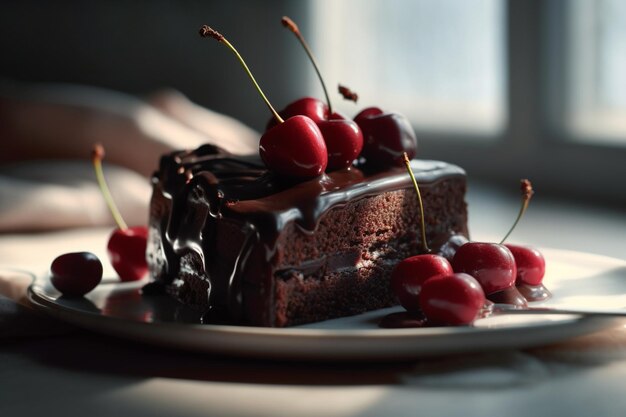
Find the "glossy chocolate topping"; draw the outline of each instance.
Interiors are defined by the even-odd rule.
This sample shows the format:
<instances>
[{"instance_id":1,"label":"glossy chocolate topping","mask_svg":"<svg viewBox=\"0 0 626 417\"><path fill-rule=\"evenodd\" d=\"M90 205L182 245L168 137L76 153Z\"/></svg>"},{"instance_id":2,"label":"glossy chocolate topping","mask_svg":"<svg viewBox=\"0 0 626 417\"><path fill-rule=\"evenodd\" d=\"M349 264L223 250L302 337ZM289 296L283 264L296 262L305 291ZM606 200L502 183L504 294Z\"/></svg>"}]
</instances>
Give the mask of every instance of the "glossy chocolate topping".
<instances>
[{"instance_id":1,"label":"glossy chocolate topping","mask_svg":"<svg viewBox=\"0 0 626 417\"><path fill-rule=\"evenodd\" d=\"M382 193L412 187L411 179L404 168L395 167L383 172L370 173L355 167L326 174L312 180L296 183L278 177L267 171L258 157L232 157L216 152L217 148L205 146L194 152L176 153L173 158L164 158L161 167L161 181L165 186L164 191L173 197L181 194L181 183L186 180L185 172L191 173L192 178L184 188L191 189L197 187L204 189L213 214L245 219L256 226L267 237L277 234L289 221L294 221L306 231L313 232L321 215L331 208L357 199ZM426 185L451 176L465 176L465 172L459 167L441 161L413 160L411 164L419 184Z\"/></svg>"}]
</instances>

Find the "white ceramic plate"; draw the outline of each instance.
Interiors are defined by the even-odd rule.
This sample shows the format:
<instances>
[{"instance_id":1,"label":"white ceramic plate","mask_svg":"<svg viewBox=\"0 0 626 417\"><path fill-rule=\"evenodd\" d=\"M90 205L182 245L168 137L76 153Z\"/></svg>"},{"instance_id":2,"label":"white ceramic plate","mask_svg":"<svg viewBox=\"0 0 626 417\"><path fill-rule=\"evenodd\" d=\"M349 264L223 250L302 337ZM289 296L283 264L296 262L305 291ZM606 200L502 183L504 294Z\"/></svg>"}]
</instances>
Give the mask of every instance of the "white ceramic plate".
<instances>
[{"instance_id":1,"label":"white ceramic plate","mask_svg":"<svg viewBox=\"0 0 626 417\"><path fill-rule=\"evenodd\" d=\"M377 327L378 321L388 313L401 310L397 308L380 310L361 315L284 329L198 324L198 315L165 296L141 296L139 290L145 282L123 283L107 279L83 299L65 299L51 286L47 277L40 277L29 287L29 300L39 309L59 318L91 330L162 346L239 356L312 360L397 360L442 354L512 348L526 348L555 342L607 328L615 324L615 319L573 315L525 315L497 316L478 320L473 327L447 327L404 329L383 329ZM547 273L544 282L554 295L550 301L537 305L620 308L626 306L626 261L582 253L557 250L542 250L547 260Z\"/></svg>"}]
</instances>

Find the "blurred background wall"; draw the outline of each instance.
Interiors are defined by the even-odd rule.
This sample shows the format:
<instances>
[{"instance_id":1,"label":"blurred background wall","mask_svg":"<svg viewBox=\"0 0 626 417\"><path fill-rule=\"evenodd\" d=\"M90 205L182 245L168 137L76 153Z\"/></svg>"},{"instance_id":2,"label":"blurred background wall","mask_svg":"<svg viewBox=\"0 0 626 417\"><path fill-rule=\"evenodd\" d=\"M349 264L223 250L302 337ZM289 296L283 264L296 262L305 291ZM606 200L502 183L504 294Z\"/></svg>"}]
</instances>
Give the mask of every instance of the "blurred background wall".
<instances>
[{"instance_id":1,"label":"blurred background wall","mask_svg":"<svg viewBox=\"0 0 626 417\"><path fill-rule=\"evenodd\" d=\"M233 56L222 45L196 35L201 24L209 24L227 36L245 58L271 101L279 108L304 95L323 97L312 68L295 38L280 25L280 16L287 15L296 21L312 45L338 107L350 117L367 104L404 112L413 122L420 141L420 157L450 160L466 167L471 177L507 186L515 192L518 178L529 176L547 194L626 207L626 121L626 3L615 0L441 0L372 0L192 1L81 1L5 0L0 15L0 47L2 54L0 78L29 82L67 82L99 86L143 96L161 88L176 88L199 104L240 119L260 131L270 115ZM357 106L344 102L333 92L339 81L355 89L363 97Z\"/></svg>"},{"instance_id":2,"label":"blurred background wall","mask_svg":"<svg viewBox=\"0 0 626 417\"><path fill-rule=\"evenodd\" d=\"M165 87L178 89L200 104L233 116L259 129L269 117L269 113L236 60L227 49L210 39L201 39L197 32L202 24L208 24L220 31L239 49L268 95L278 108L284 105L296 95L307 93L307 84L301 82L308 70L308 64L300 55L299 45L287 34L280 24L281 15L288 14L301 21L305 31L307 2L271 1L208 1L186 0L125 1L121 0L83 1L9 0L2 3L0 17L0 47L3 53L0 76L22 81L78 83L105 87L141 96Z\"/></svg>"}]
</instances>

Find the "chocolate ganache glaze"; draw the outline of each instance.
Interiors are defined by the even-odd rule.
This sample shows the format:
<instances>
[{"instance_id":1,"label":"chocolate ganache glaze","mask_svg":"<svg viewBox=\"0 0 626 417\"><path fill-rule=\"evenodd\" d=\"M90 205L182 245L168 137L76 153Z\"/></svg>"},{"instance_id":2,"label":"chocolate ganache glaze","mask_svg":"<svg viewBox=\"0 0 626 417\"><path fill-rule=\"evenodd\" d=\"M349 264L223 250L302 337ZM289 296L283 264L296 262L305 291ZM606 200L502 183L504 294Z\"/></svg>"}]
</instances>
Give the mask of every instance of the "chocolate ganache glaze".
<instances>
[{"instance_id":1,"label":"chocolate ganache glaze","mask_svg":"<svg viewBox=\"0 0 626 417\"><path fill-rule=\"evenodd\" d=\"M154 189L151 206L148 258L153 278L184 303L204 309L208 321L252 324L269 326L286 325L328 317L335 313L294 320L287 318L290 312L276 313L276 304L286 302L286 283L302 283L303 277L318 277L353 273L362 265L380 262L377 256L400 258L405 255L399 248L415 255L419 250L418 230L414 226L401 235L396 226L391 227L399 247L389 249L386 242L377 242L372 254L364 256L356 242L361 238L349 237L349 232L340 230L331 238L333 225L320 226L331 212L336 216L346 216L342 209L350 210L359 215L364 199L389 194L402 203L405 192L409 200L415 198L410 178L404 169L399 167L380 172L372 172L354 167L326 174L312 180L295 182L280 178L267 171L258 157L233 156L214 146L206 145L192 151L178 152L164 156L153 178ZM420 185L425 191L427 211L429 190L433 190L433 205L446 206L448 195L456 207L444 209L447 222L436 216L427 216L427 239L432 240L452 232L467 235L467 214L464 200L465 174L461 168L443 162L416 160L410 162ZM418 218L412 210L404 215L416 226ZM348 308L339 315L356 314L356 309ZM350 230L359 228L342 221L341 226ZM327 236L321 241L317 233Z\"/></svg>"}]
</instances>

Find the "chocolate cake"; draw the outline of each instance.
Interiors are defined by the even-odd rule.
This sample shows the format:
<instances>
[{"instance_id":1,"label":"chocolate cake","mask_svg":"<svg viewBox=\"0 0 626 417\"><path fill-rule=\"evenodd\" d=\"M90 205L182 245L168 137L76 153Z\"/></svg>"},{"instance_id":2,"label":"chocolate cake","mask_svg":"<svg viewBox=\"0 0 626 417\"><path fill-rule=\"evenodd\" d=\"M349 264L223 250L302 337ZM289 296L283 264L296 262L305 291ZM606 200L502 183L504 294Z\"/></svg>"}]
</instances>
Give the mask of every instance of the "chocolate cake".
<instances>
[{"instance_id":1,"label":"chocolate cake","mask_svg":"<svg viewBox=\"0 0 626 417\"><path fill-rule=\"evenodd\" d=\"M148 260L153 281L183 303L203 311L207 322L283 327L355 314L397 304L389 285L389 276L394 266L405 257L420 253L419 207L409 174L401 167L375 172L355 167L326 174L318 178L302 182L287 181L268 172L258 158L233 156L214 146L205 145L192 152L176 152L162 157L159 170L154 174L149 227ZM444 162L413 160L411 164L419 184L425 207L426 233L428 242L444 242L450 234L467 235L466 176L461 168Z\"/></svg>"}]
</instances>

